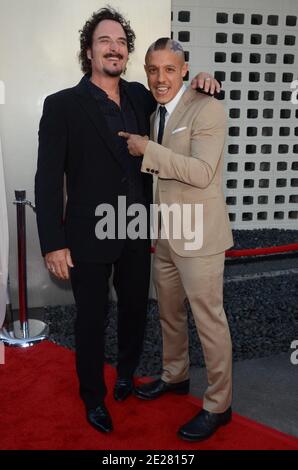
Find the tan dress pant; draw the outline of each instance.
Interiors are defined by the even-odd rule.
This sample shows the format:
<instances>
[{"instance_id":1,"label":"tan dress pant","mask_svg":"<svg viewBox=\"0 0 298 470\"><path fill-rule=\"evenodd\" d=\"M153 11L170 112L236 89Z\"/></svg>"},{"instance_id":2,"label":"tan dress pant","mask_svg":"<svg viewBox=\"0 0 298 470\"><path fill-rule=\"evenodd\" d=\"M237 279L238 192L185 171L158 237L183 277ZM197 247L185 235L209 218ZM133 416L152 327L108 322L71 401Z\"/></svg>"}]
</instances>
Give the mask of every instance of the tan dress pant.
<instances>
[{"instance_id":1,"label":"tan dress pant","mask_svg":"<svg viewBox=\"0 0 298 470\"><path fill-rule=\"evenodd\" d=\"M204 395L203 408L208 411L216 413L224 412L231 405L232 393L232 348L229 328L223 306L223 275L225 254L221 253L209 256L188 258L180 257L171 248L167 239L159 239L156 246L156 252L154 261L153 276L158 298L160 317L163 339L163 367L162 380L169 383L176 383L189 379L188 329L187 314L184 305L185 298L188 298L202 347L207 371L208 387Z\"/></svg>"}]
</instances>

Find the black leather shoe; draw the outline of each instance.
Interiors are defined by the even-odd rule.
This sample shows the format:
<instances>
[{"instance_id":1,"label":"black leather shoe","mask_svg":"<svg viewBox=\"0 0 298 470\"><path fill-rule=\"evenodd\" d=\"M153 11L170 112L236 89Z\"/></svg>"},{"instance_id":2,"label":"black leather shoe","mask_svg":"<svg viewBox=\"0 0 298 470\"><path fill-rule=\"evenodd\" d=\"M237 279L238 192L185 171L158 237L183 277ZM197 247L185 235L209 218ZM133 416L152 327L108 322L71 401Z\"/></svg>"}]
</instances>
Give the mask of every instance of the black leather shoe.
<instances>
[{"instance_id":1,"label":"black leather shoe","mask_svg":"<svg viewBox=\"0 0 298 470\"><path fill-rule=\"evenodd\" d=\"M220 426L228 424L231 420L232 416L232 410L230 406L225 412L221 413L215 413L209 412L203 409L193 418L187 423L181 427L178 432L178 436L183 439L189 441L198 441L206 439L213 435Z\"/></svg>"},{"instance_id":2,"label":"black leather shoe","mask_svg":"<svg viewBox=\"0 0 298 470\"><path fill-rule=\"evenodd\" d=\"M102 404L93 409L91 409L87 410L87 419L90 425L98 431L105 433L111 432L113 429L112 421L109 413L104 404Z\"/></svg>"},{"instance_id":3,"label":"black leather shoe","mask_svg":"<svg viewBox=\"0 0 298 470\"><path fill-rule=\"evenodd\" d=\"M120 401L124 401L127 397L131 395L134 387L133 379L124 379L118 378L115 385L114 390L114 396L115 400Z\"/></svg>"},{"instance_id":4,"label":"black leather shoe","mask_svg":"<svg viewBox=\"0 0 298 470\"><path fill-rule=\"evenodd\" d=\"M189 393L189 380L177 383L167 383L159 379L148 383L144 384L136 388L134 394L139 398L149 400L155 399L164 394L170 392L183 395Z\"/></svg>"}]
</instances>

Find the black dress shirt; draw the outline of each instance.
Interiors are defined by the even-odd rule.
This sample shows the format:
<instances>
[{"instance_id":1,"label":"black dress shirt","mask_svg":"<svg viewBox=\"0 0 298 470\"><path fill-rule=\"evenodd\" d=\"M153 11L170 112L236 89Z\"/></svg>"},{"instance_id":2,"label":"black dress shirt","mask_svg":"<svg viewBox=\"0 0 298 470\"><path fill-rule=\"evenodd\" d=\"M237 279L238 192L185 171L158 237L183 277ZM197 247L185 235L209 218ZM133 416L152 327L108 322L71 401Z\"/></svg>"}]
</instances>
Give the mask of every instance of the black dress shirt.
<instances>
[{"instance_id":1,"label":"black dress shirt","mask_svg":"<svg viewBox=\"0 0 298 470\"><path fill-rule=\"evenodd\" d=\"M121 108L109 98L105 91L91 82L89 77L85 76L86 83L93 97L98 102L99 108L105 118L113 140L113 146L120 157L125 162L124 166L128 183L127 202L127 206L136 203L144 203L145 200L144 195L141 169L142 159L139 157L134 157L129 153L125 139L118 136L118 132L123 131L135 134L139 133L137 121L134 110L125 91L124 83L120 80L120 98Z\"/></svg>"}]
</instances>

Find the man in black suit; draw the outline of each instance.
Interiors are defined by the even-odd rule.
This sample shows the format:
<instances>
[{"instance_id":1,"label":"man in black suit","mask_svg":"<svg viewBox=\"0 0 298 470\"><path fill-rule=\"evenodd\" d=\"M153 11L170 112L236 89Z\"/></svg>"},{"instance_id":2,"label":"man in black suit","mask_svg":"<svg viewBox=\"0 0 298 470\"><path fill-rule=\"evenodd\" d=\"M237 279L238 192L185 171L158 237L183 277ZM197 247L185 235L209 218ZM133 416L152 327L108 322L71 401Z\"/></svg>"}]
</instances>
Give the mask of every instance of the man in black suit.
<instances>
[{"instance_id":1,"label":"man in black suit","mask_svg":"<svg viewBox=\"0 0 298 470\"><path fill-rule=\"evenodd\" d=\"M75 326L77 371L80 385L80 394L86 406L88 422L96 429L102 432L112 431L112 420L104 404L106 389L103 372L104 358L104 321L108 303L108 280L114 267L113 280L118 299L118 355L117 378L114 390L115 399L121 401L128 397L133 389L133 376L141 354L144 333L150 272L150 238L133 240L128 237L98 240L95 231L97 222L96 209L100 204L109 204L117 212L118 196L126 197L127 206L136 202L148 208L152 199L152 176L141 173L141 160L134 158L129 154L125 140L117 136L123 130L133 134L149 135L149 117L156 105L151 93L140 83L129 83L119 77L125 71L129 53L133 51L135 36L128 22L116 10L105 8L93 14L81 32L81 46L80 61L85 75L76 87L61 91L48 97L45 101L39 132L39 149L35 188L38 229L43 256L50 272L62 280L70 277L77 308L77 317ZM66 175L67 203L64 214L63 201L63 187L64 175ZM217 85L208 77L206 88Z\"/></svg>"}]
</instances>

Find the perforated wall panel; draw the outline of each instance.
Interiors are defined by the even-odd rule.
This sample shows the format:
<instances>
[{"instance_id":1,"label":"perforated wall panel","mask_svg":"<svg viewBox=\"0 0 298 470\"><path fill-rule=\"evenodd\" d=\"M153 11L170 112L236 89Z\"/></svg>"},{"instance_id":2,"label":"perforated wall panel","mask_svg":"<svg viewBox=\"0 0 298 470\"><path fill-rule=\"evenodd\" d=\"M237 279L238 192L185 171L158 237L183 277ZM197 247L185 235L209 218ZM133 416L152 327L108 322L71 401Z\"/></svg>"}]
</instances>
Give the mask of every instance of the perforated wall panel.
<instances>
[{"instance_id":1,"label":"perforated wall panel","mask_svg":"<svg viewBox=\"0 0 298 470\"><path fill-rule=\"evenodd\" d=\"M172 0L172 36L183 44L190 66L190 79L200 70L213 72L223 83L222 98L228 115L229 125L225 154L224 188L231 221L234 228L244 229L263 228L298 229L298 105L291 102L291 82L298 78L297 68L298 62L297 34L298 30L298 0L249 0Z\"/></svg>"}]
</instances>

